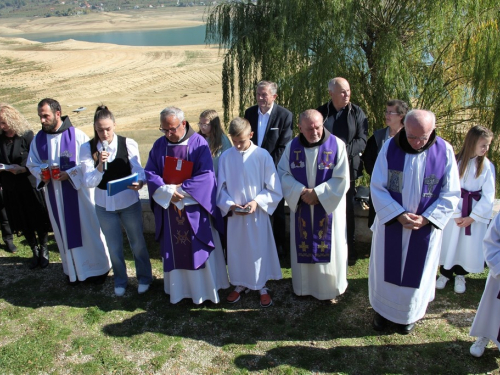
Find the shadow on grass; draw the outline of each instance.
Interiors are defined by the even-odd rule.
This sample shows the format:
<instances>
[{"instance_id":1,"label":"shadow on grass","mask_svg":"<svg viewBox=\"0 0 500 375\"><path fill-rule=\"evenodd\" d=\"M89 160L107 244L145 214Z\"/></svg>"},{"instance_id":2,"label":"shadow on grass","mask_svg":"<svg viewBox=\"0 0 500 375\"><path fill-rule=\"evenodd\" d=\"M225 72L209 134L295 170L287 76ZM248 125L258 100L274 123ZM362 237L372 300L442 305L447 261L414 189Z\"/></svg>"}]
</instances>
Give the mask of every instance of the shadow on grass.
<instances>
[{"instance_id":1,"label":"shadow on grass","mask_svg":"<svg viewBox=\"0 0 500 375\"><path fill-rule=\"evenodd\" d=\"M418 344L365 346L361 347L349 346L337 346L330 348L324 348L303 345L283 346L269 350L263 355L241 355L235 358L234 363L238 368L253 371L259 371L290 367L294 369L301 369L314 372L341 373L369 373L373 374L392 373L443 374L468 374L478 370L478 361L483 372L497 370L497 363L495 356L499 352L495 349L488 349L480 360L468 354L470 343L462 341L449 341L435 343ZM458 362L457 358L462 358ZM398 364L396 368L394 363Z\"/></svg>"}]
</instances>

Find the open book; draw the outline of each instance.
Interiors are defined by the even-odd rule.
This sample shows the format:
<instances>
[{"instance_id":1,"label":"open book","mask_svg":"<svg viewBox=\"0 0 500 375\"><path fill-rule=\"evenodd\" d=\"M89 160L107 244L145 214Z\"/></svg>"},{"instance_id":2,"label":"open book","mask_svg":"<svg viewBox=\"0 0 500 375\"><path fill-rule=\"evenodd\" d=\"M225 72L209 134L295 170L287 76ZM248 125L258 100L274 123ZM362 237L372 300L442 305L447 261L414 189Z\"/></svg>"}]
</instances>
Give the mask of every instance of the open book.
<instances>
[{"instance_id":1,"label":"open book","mask_svg":"<svg viewBox=\"0 0 500 375\"><path fill-rule=\"evenodd\" d=\"M132 175L115 180L109 181L107 184L107 194L108 196L112 196L117 194L127 189L127 187L132 185L133 182L137 182L138 180L138 175L137 173L133 173Z\"/></svg>"}]
</instances>

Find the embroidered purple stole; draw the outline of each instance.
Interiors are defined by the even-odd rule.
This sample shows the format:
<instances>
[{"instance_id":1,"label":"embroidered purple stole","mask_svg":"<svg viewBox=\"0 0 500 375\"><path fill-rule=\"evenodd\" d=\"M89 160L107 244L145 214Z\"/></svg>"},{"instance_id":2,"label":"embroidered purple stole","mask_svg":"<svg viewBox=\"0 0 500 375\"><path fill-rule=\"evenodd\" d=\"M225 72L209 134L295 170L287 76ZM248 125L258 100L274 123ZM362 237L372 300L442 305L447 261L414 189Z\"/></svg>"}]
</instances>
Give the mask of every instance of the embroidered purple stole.
<instances>
[{"instance_id":1,"label":"embroidered purple stole","mask_svg":"<svg viewBox=\"0 0 500 375\"><path fill-rule=\"evenodd\" d=\"M69 180L61 181L64 213L64 221L66 229L66 236L68 248L76 248L82 246L82 240L79 208L78 193ZM66 171L76 166L76 143L75 128L71 126L61 134L61 140L59 161L60 171ZM40 159L44 162L49 163L47 134L41 130L36 137L36 145ZM57 208L57 203L53 184L49 182L46 186L49 195L50 207L60 232L61 232L60 220Z\"/></svg>"},{"instance_id":2,"label":"embroidered purple stole","mask_svg":"<svg viewBox=\"0 0 500 375\"><path fill-rule=\"evenodd\" d=\"M468 217L472 211L472 199L479 201L481 198L481 194L482 190L471 192L464 189L461 189L462 207L462 217ZM465 228L465 235L471 236L471 225L469 225L469 226Z\"/></svg>"},{"instance_id":3,"label":"embroidered purple stole","mask_svg":"<svg viewBox=\"0 0 500 375\"><path fill-rule=\"evenodd\" d=\"M199 205L189 205L180 210L173 204L170 204L166 212L168 220L163 220L163 234L165 237L162 243L162 255L164 259L164 272L169 272L175 269L183 269L192 270L203 269L214 247L210 224L209 213ZM177 145L175 146L167 146L167 155L181 159L188 160L188 145Z\"/></svg>"},{"instance_id":4,"label":"embroidered purple stole","mask_svg":"<svg viewBox=\"0 0 500 375\"><path fill-rule=\"evenodd\" d=\"M402 247L403 227L397 220L385 226L385 241L384 278L386 282L405 287L419 288L427 256L432 228L430 224L411 232L407 255L403 272L401 275L402 261ZM442 187L446 162L446 144L441 138L437 137L435 142L427 151L426 163L421 198L416 214L421 215L434 202L438 199ZM404 173L404 165L406 153L397 146L393 138L389 146L387 155L388 167L388 178L387 187L393 199L402 205L402 193Z\"/></svg>"},{"instance_id":5,"label":"embroidered purple stole","mask_svg":"<svg viewBox=\"0 0 500 375\"><path fill-rule=\"evenodd\" d=\"M314 205L314 216L311 223L311 217L310 206L300 200L295 217L295 235L297 258L297 263L326 263L330 262L331 254L331 226L332 214L327 214L321 204ZM333 173L333 169L337 163L337 144L335 136L330 135L326 141L319 147L316 174L315 187L330 179ZM307 187L306 158L304 148L300 141L298 136L292 142L290 149L290 166L291 172L295 179Z\"/></svg>"}]
</instances>

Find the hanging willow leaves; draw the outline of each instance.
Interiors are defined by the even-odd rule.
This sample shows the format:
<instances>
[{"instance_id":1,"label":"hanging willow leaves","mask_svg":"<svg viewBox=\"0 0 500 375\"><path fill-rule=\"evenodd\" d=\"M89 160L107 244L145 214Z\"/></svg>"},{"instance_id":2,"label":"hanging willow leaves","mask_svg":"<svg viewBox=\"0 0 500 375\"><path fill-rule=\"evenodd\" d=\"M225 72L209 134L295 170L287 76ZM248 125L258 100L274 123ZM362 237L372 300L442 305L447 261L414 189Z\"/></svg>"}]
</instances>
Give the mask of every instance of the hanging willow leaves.
<instances>
[{"instance_id":1,"label":"hanging willow leaves","mask_svg":"<svg viewBox=\"0 0 500 375\"><path fill-rule=\"evenodd\" d=\"M500 35L498 30L500 7L497 0L419 0L350 0L259 0L255 2L235 2L223 3L211 9L207 21L206 42L219 45L225 56L223 68L224 114L226 124L233 112L236 100L239 114L247 107L254 104L254 86L261 79L276 81L279 86L279 103L293 111L295 115L308 108L315 108L328 100L327 81L336 76L345 77L350 82L353 102L361 106L367 114L372 129L384 126L383 112L387 99L394 98L405 100L415 108L425 108L436 112L439 126L453 138L457 134L456 127L480 123L489 127L497 134L500 129Z\"/></svg>"}]
</instances>

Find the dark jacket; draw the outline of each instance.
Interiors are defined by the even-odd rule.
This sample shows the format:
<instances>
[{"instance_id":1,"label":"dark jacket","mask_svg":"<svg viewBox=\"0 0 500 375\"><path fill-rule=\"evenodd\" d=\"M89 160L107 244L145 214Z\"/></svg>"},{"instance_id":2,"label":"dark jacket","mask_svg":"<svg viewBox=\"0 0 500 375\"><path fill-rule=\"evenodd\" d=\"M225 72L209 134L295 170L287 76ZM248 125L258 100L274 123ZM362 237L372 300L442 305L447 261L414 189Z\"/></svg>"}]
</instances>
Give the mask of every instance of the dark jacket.
<instances>
[{"instance_id":1,"label":"dark jacket","mask_svg":"<svg viewBox=\"0 0 500 375\"><path fill-rule=\"evenodd\" d=\"M261 147L267 150L273 159L275 165L276 167L285 149L286 144L293 138L293 115L289 110L274 103L273 107L262 143ZM247 109L244 116L250 123L253 133L252 142L257 145L258 111L258 106L256 105Z\"/></svg>"},{"instance_id":2,"label":"dark jacket","mask_svg":"<svg viewBox=\"0 0 500 375\"><path fill-rule=\"evenodd\" d=\"M366 145L368 128L368 121L362 109L357 105L350 103L346 106L337 119L337 111L330 100L317 109L322 115L324 119L324 127L334 135L341 139L346 145L346 149L349 161L350 169L350 179L354 180L362 176L363 165L361 157Z\"/></svg>"},{"instance_id":3,"label":"dark jacket","mask_svg":"<svg viewBox=\"0 0 500 375\"><path fill-rule=\"evenodd\" d=\"M372 174L377 157L384 143L384 140L386 136L388 128L386 127L381 129L376 130L372 136L368 139L366 147L364 152L362 158L366 172L371 176Z\"/></svg>"}]
</instances>

